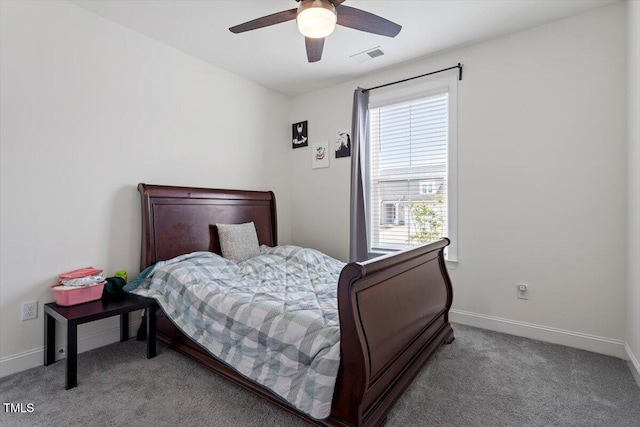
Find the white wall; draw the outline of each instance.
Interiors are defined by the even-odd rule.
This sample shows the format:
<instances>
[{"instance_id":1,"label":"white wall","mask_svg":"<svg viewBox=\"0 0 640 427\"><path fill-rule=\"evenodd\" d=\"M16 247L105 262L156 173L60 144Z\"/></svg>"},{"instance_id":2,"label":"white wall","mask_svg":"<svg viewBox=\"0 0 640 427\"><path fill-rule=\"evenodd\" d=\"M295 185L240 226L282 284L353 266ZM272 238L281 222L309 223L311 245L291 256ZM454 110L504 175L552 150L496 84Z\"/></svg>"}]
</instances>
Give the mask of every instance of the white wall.
<instances>
[{"instance_id":1,"label":"white wall","mask_svg":"<svg viewBox=\"0 0 640 427\"><path fill-rule=\"evenodd\" d=\"M464 63L464 79L458 86L459 265L451 273L454 285L454 308L459 311L456 320L509 331L623 356L624 349L625 311L626 83L625 3L620 4L433 57L293 99L291 121L308 120L310 141L335 138L335 131L350 126L352 94L356 86L368 87ZM309 150L295 149L291 158L294 181L292 192L292 234L297 244L315 247L343 260L348 259L349 159L332 159L330 169L310 170ZM530 301L516 299L516 282L529 283ZM536 335L535 331L543 331L547 336Z\"/></svg>"},{"instance_id":2,"label":"white wall","mask_svg":"<svg viewBox=\"0 0 640 427\"><path fill-rule=\"evenodd\" d=\"M627 259L628 285L626 298L627 304L627 337L628 351L634 373L640 386L640 1L636 0L627 2L628 60L628 189L628 255Z\"/></svg>"},{"instance_id":3,"label":"white wall","mask_svg":"<svg viewBox=\"0 0 640 427\"><path fill-rule=\"evenodd\" d=\"M71 4L57 1L1 2L1 169L0 370L5 374L23 366L21 356L42 364L43 333L42 304L53 300L48 287L60 272L88 265L102 267L109 276L121 268L135 274L139 269L140 237L140 204L136 186L139 182L224 188L273 189L277 197L281 243L290 241L290 145L289 99L101 18ZM81 338L117 328L115 317L80 328ZM37 299L40 303L38 320L20 321L20 302Z\"/></svg>"}]
</instances>

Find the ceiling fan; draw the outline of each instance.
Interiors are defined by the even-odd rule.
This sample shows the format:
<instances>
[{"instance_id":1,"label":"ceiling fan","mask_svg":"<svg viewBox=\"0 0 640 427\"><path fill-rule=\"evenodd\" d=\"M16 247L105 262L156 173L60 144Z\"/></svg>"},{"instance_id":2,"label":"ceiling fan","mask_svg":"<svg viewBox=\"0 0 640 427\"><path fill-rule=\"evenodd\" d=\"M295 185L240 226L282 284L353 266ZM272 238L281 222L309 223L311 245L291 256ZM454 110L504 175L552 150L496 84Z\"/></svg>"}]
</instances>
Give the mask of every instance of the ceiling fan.
<instances>
[{"instance_id":1,"label":"ceiling fan","mask_svg":"<svg viewBox=\"0 0 640 427\"><path fill-rule=\"evenodd\" d=\"M305 37L307 56L309 62L316 62L321 59L324 45L324 38L333 32L336 24L366 32L391 37L395 37L403 27L393 22L371 13L358 9L346 6L342 4L345 0L295 0L300 3L299 7L265 16L231 27L230 31L237 34L289 21L295 19L299 30Z\"/></svg>"}]
</instances>

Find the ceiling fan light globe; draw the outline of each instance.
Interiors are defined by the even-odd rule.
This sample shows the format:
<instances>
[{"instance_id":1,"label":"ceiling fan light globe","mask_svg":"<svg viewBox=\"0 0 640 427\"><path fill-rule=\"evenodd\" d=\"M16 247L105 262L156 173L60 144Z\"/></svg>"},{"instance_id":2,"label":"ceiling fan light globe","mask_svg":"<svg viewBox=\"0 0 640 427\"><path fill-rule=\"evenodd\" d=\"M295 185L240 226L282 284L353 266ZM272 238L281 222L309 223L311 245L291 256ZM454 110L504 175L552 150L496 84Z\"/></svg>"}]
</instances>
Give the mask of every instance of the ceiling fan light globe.
<instances>
[{"instance_id":1,"label":"ceiling fan light globe","mask_svg":"<svg viewBox=\"0 0 640 427\"><path fill-rule=\"evenodd\" d=\"M333 32L335 28L337 20L337 16L335 8L328 0L303 0L298 9L296 20L299 31L306 37L313 38L324 38Z\"/></svg>"}]
</instances>

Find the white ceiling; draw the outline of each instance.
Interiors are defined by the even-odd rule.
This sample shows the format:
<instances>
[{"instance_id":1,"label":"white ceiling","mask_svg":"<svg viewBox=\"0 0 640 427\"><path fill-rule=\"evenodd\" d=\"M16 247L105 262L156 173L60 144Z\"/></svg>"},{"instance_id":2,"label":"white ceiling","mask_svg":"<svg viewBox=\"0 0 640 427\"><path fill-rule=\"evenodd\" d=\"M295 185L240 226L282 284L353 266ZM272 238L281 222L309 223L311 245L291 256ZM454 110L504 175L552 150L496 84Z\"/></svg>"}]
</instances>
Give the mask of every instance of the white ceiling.
<instances>
[{"instance_id":1,"label":"white ceiling","mask_svg":"<svg viewBox=\"0 0 640 427\"><path fill-rule=\"evenodd\" d=\"M515 32L614 3L620 0L367 0L349 0L344 4L376 14L402 25L403 29L396 38L388 38L338 26L326 40L322 61L315 63L307 63L303 36L298 32L294 21L239 34L230 33L228 27L269 14L297 7L298 3L292 0L72 0L74 4L226 70L284 94L293 96L350 80L358 76L446 50ZM385 52L384 56L364 62L357 62L349 56L378 46Z\"/></svg>"}]
</instances>

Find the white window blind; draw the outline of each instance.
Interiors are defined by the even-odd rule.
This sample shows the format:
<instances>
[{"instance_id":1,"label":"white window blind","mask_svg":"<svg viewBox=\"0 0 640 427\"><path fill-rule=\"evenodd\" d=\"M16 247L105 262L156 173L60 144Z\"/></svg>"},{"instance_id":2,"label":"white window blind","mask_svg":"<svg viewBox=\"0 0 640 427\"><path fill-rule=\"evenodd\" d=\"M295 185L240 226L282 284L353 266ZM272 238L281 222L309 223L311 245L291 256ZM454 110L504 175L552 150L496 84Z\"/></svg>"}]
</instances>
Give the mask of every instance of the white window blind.
<instances>
[{"instance_id":1,"label":"white window blind","mask_svg":"<svg viewBox=\"0 0 640 427\"><path fill-rule=\"evenodd\" d=\"M450 94L447 92L370 109L370 144L369 219L371 252L376 252L403 249L449 236L450 225L448 179L450 129Z\"/></svg>"}]
</instances>

